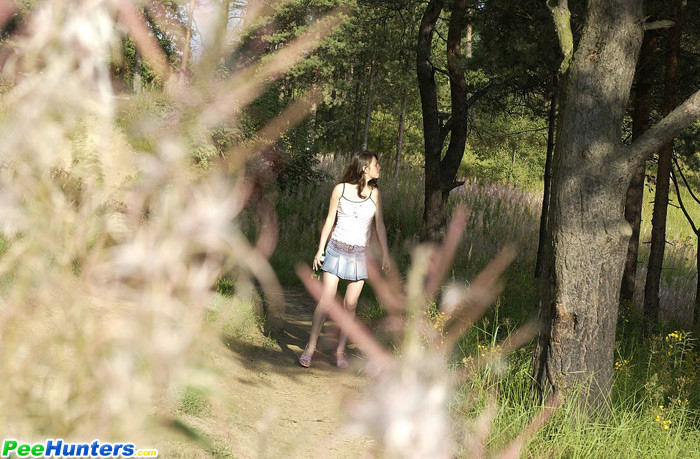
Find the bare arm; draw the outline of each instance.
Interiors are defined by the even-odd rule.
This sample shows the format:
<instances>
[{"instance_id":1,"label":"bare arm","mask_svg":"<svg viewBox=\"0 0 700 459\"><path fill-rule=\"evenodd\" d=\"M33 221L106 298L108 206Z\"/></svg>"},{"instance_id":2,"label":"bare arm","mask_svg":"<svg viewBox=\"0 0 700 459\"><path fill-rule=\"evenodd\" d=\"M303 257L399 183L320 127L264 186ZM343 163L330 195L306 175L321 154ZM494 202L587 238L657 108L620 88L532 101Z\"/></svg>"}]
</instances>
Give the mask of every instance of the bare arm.
<instances>
[{"instance_id":1,"label":"bare arm","mask_svg":"<svg viewBox=\"0 0 700 459\"><path fill-rule=\"evenodd\" d=\"M335 221L340 198L342 194L342 184L339 184L334 187L330 200L328 214L321 231L321 235L318 250L313 261L313 270L318 269L322 265L320 258L323 253L331 233Z\"/></svg>"},{"instance_id":2,"label":"bare arm","mask_svg":"<svg viewBox=\"0 0 700 459\"><path fill-rule=\"evenodd\" d=\"M382 253L382 269L388 268L390 266L389 259L389 253L387 239L386 229L383 216L381 196L379 190L376 188L376 207L375 222L376 230Z\"/></svg>"}]
</instances>

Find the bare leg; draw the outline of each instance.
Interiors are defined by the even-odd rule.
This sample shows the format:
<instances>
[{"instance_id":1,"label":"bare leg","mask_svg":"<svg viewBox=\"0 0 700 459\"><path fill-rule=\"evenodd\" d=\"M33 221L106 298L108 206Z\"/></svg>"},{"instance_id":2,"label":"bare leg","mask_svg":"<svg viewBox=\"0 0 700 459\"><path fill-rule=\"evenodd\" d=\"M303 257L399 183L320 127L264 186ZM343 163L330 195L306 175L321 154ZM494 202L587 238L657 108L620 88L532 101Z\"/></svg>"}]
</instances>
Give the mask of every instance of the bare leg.
<instances>
[{"instance_id":1,"label":"bare leg","mask_svg":"<svg viewBox=\"0 0 700 459\"><path fill-rule=\"evenodd\" d=\"M364 284L364 280L360 280L353 282L349 282L346 291L344 299L344 308L349 312L354 315L357 307L358 300ZM347 337L345 333L341 331L336 352L336 359L339 366L347 366L347 362L345 362L345 350L347 342Z\"/></svg>"},{"instance_id":2,"label":"bare leg","mask_svg":"<svg viewBox=\"0 0 700 459\"><path fill-rule=\"evenodd\" d=\"M313 317L309 340L303 353L302 357L306 356L310 359L315 351L320 333L326 318L326 314L322 311L321 304L325 301L332 300L336 294L339 281L338 277L325 271L323 274L323 293L319 304L316 306Z\"/></svg>"}]
</instances>

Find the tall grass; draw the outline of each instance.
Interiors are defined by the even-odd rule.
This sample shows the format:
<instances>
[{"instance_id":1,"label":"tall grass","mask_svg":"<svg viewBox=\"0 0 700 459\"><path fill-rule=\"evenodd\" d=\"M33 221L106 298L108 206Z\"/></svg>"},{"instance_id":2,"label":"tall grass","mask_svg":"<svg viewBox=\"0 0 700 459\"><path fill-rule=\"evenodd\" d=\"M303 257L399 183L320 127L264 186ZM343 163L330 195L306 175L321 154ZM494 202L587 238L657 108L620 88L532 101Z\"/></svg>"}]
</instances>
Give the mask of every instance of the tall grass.
<instances>
[{"instance_id":1,"label":"tall grass","mask_svg":"<svg viewBox=\"0 0 700 459\"><path fill-rule=\"evenodd\" d=\"M459 205L465 206L469 213L466 233L452 268L455 280L466 281L478 271L481 264L493 256L499 248L510 242L516 243L519 253L514 266L506 275L508 282L504 295L514 301L504 301L506 309L518 310L518 315L534 314L537 302L537 290L532 278L537 247L541 196L508 184L468 181L465 185L454 190L450 195L449 208ZM321 227L326 216L330 191L342 172L345 162L344 158L325 156L320 165L333 179L319 184L308 183L279 195L278 206L281 229L279 245L271 260L279 277L286 285L299 283L293 273L294 265L313 256L316 250ZM670 206L668 215L667 244L660 293L661 315L668 328L691 322L697 273L695 267L696 239L680 209ZM423 206L423 176L421 168L404 166L400 180L396 178L390 166L392 158L382 157L379 162L385 166L379 182L384 201L384 211L390 249L399 267L405 270L408 265L410 250L417 244ZM651 218L653 195L646 189L644 202L635 300L632 309L635 314L641 314L651 234ZM690 205L689 212L700 214L700 209Z\"/></svg>"},{"instance_id":2,"label":"tall grass","mask_svg":"<svg viewBox=\"0 0 700 459\"><path fill-rule=\"evenodd\" d=\"M638 334L622 329L617 346L613 389L608 402L609 412L605 417L582 423L576 400L569 400L544 428L533 437L526 448L525 457L587 458L602 457L697 457L700 453L700 445L695 441L700 431L700 407L698 374L700 370L700 358L694 344L687 336L679 338L675 335L640 345ZM462 416L465 405L481 406L476 400L484 400L492 393L497 393L500 404L495 417L489 444L497 448L510 440L522 430L534 413L541 408L532 402L530 371L532 367L531 347L523 347L508 356L506 365L481 372L465 384L453 403L453 416ZM513 331L513 322L500 317L496 320L483 320L462 341L455 363L456 367L472 367L481 361L488 359L497 336L504 336ZM494 372L500 372L500 377L494 377Z\"/></svg>"}]
</instances>

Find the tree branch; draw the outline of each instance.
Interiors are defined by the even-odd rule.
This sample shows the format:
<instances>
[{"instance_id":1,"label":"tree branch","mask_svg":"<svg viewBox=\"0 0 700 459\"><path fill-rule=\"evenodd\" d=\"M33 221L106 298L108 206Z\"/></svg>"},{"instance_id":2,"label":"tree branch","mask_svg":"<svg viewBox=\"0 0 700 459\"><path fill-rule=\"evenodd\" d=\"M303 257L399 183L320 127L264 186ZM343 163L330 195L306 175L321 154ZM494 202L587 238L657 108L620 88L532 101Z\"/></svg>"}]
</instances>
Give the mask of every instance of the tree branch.
<instances>
[{"instance_id":1,"label":"tree branch","mask_svg":"<svg viewBox=\"0 0 700 459\"><path fill-rule=\"evenodd\" d=\"M559 42L563 57L558 74L564 74L568 69L572 59L574 50L573 41L573 37L570 18L571 14L568 5L568 0L558 0L555 4L555 0L547 0L547 5L551 11Z\"/></svg>"},{"instance_id":2,"label":"tree branch","mask_svg":"<svg viewBox=\"0 0 700 459\"><path fill-rule=\"evenodd\" d=\"M674 171L672 166L671 173L679 204L679 206L683 212L690 224L694 232L697 236L699 233L698 228L696 227L694 222L687 211L683 203L681 195L679 188ZM675 166L678 167L677 161ZM674 160L675 163L675 157Z\"/></svg>"},{"instance_id":3,"label":"tree branch","mask_svg":"<svg viewBox=\"0 0 700 459\"><path fill-rule=\"evenodd\" d=\"M466 182L462 180L463 181L459 181L455 180L446 187L447 188L442 191L450 192L449 191L465 184Z\"/></svg>"},{"instance_id":4,"label":"tree branch","mask_svg":"<svg viewBox=\"0 0 700 459\"><path fill-rule=\"evenodd\" d=\"M447 39L441 34L437 28L435 28L435 33L442 41L446 43L447 41Z\"/></svg>"},{"instance_id":5,"label":"tree branch","mask_svg":"<svg viewBox=\"0 0 700 459\"><path fill-rule=\"evenodd\" d=\"M453 120L451 116L440 128L439 137L439 144L440 146L444 145L444 142L453 125Z\"/></svg>"},{"instance_id":6,"label":"tree branch","mask_svg":"<svg viewBox=\"0 0 700 459\"><path fill-rule=\"evenodd\" d=\"M666 29L673 27L675 25L675 21L669 20L658 20L660 21L655 21L647 23L644 24L644 28L645 30L649 30Z\"/></svg>"},{"instance_id":7,"label":"tree branch","mask_svg":"<svg viewBox=\"0 0 700 459\"><path fill-rule=\"evenodd\" d=\"M433 71L443 74L449 77L450 76L447 70L441 68L436 66L429 60L430 61L428 61Z\"/></svg>"},{"instance_id":8,"label":"tree branch","mask_svg":"<svg viewBox=\"0 0 700 459\"><path fill-rule=\"evenodd\" d=\"M692 198L699 204L700 204L700 200L693 192L677 160L677 158L675 154L674 154L672 158L680 175Z\"/></svg>"},{"instance_id":9,"label":"tree branch","mask_svg":"<svg viewBox=\"0 0 700 459\"><path fill-rule=\"evenodd\" d=\"M629 152L629 157L634 164L636 164L646 160L663 145L673 139L684 129L689 126L700 117L700 89L687 99L670 113L657 123L628 146L623 148Z\"/></svg>"},{"instance_id":10,"label":"tree branch","mask_svg":"<svg viewBox=\"0 0 700 459\"><path fill-rule=\"evenodd\" d=\"M487 84L487 85L483 87L478 90L467 99L466 103L466 107L469 108L475 103L482 97L487 94L490 89L493 85L493 81Z\"/></svg>"}]
</instances>

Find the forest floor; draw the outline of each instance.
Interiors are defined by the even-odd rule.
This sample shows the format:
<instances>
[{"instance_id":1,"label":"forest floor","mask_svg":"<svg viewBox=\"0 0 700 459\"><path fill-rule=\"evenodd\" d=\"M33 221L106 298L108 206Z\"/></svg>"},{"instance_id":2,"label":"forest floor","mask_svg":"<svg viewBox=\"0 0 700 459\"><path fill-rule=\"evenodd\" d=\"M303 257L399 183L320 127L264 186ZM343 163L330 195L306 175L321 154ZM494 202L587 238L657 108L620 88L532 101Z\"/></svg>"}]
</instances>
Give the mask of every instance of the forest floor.
<instances>
[{"instance_id":1,"label":"forest floor","mask_svg":"<svg viewBox=\"0 0 700 459\"><path fill-rule=\"evenodd\" d=\"M304 368L297 363L308 337L315 303L307 293L300 290L286 290L285 295L286 308L278 319L277 331L267 336L259 332L249 333L242 339L223 339L219 349L211 350L206 358L209 367L214 367L220 389L227 393L218 395L217 400L228 400L223 405L212 402L195 414L184 413L179 416L185 424L207 439L208 446L195 449L191 442L168 442L159 449L167 457L224 457L247 458L251 457L288 458L355 458L364 456L364 452L371 448L372 441L351 431L347 426L349 421L345 409L348 402L360 395L365 380L357 369L360 357L350 354L351 368L339 370L331 361L333 337L337 330L327 321L310 369Z\"/></svg>"}]
</instances>

